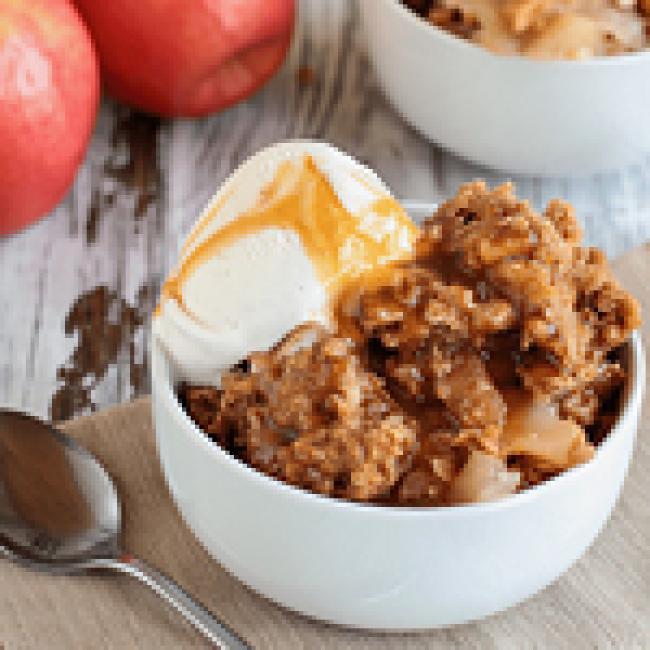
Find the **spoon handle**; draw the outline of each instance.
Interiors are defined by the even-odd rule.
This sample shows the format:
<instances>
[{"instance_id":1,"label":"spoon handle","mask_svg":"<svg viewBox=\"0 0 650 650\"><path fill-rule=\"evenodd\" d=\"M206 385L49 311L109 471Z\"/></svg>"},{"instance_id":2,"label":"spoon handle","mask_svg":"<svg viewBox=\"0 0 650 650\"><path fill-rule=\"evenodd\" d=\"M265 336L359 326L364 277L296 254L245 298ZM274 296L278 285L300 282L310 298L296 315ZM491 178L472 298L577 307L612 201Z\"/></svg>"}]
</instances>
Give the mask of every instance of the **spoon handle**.
<instances>
[{"instance_id":1,"label":"spoon handle","mask_svg":"<svg viewBox=\"0 0 650 650\"><path fill-rule=\"evenodd\" d=\"M177 584L168 577L140 560L126 555L119 559L111 562L111 568L136 578L149 587L159 596L180 613L199 631L217 647L223 650L250 650L250 646L224 624L218 620L202 605L190 596Z\"/></svg>"}]
</instances>

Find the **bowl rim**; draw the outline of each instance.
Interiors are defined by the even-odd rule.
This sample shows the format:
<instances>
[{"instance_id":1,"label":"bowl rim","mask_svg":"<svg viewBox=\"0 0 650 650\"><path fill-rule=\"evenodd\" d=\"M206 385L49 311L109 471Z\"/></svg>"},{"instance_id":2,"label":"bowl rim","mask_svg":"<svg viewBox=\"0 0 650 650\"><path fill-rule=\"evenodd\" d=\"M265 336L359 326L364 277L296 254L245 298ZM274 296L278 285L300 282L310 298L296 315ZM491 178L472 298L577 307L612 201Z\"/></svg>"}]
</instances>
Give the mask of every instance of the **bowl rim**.
<instances>
[{"instance_id":1,"label":"bowl rim","mask_svg":"<svg viewBox=\"0 0 650 650\"><path fill-rule=\"evenodd\" d=\"M428 23L409 8L400 0L361 0L362 7L367 4L374 5L381 1L385 7L392 11L403 20L411 23L415 29L425 32L453 47L461 48L493 61L497 60L512 65L529 66L535 68L574 68L628 65L637 65L650 59L650 45L645 49L624 54L595 56L582 59L539 59L526 56L522 54L497 54L474 42L457 37L432 24Z\"/></svg>"},{"instance_id":2,"label":"bowl rim","mask_svg":"<svg viewBox=\"0 0 650 650\"><path fill-rule=\"evenodd\" d=\"M264 489L276 491L288 497L310 503L317 507L357 511L369 516L398 518L423 517L452 517L500 511L523 505L529 501L541 498L550 491L560 489L588 473L614 444L614 439L624 435L635 435L645 387L645 354L640 332L636 329L627 341L630 372L620 416L603 442L597 446L593 458L586 463L570 468L553 478L530 488L494 501L448 506L395 506L355 502L319 494L287 483L263 473L235 457L212 440L194 422L182 406L177 396L172 380L171 362L169 356L156 336L152 334L150 359L152 390L168 403L174 413L176 422L180 422L211 457L229 466L245 480L255 481Z\"/></svg>"}]
</instances>

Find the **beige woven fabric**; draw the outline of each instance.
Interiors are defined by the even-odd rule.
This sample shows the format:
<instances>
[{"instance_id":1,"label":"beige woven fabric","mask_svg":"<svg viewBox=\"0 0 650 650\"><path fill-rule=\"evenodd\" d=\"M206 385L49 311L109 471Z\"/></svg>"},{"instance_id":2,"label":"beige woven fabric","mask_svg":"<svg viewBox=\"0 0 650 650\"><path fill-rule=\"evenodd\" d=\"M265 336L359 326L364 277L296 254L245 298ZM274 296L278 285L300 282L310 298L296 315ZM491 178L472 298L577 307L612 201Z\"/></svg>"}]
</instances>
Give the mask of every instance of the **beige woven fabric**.
<instances>
[{"instance_id":1,"label":"beige woven fabric","mask_svg":"<svg viewBox=\"0 0 650 650\"><path fill-rule=\"evenodd\" d=\"M650 413L647 403L632 467L622 497L608 526L588 553L567 574L541 594L504 613L474 624L417 634L367 634L323 625L286 611L250 592L211 560L181 522L169 498L157 461L149 411L149 401L145 399L66 424L65 429L99 457L116 481L124 499L126 522L125 548L166 571L238 630L254 647L282 650L296 648L388 649L445 648L509 649L540 648L650 648ZM123 576L55 577L34 574L6 563L0 563L0 645L6 649L143 648L185 648L206 647L204 642L164 604L138 584ZM619 277L643 300L646 318L650 312L650 247L643 247L618 262ZM645 340L650 342L650 328L646 320Z\"/></svg>"}]
</instances>

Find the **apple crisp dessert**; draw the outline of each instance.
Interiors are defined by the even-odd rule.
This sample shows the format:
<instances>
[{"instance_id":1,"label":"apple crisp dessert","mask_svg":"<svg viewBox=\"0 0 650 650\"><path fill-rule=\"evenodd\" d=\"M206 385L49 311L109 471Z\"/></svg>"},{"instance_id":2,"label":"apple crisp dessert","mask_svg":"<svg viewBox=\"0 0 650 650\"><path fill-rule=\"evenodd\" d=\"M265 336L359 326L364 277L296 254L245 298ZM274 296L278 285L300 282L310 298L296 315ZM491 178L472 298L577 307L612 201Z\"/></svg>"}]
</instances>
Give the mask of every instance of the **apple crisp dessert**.
<instances>
[{"instance_id":1,"label":"apple crisp dessert","mask_svg":"<svg viewBox=\"0 0 650 650\"><path fill-rule=\"evenodd\" d=\"M491 190L482 182L467 184L422 225L411 259L385 266L350 281L341 289L332 307L331 327L305 322L270 350L256 352L222 375L220 386L180 385L180 401L199 427L225 450L264 473L316 493L355 501L404 506L437 506L493 500L537 484L589 460L616 420L626 376L623 350L629 335L640 324L639 304L617 283L601 250L581 246L581 233L572 207L561 201L552 201L541 215L515 196L509 183Z\"/></svg>"}]
</instances>

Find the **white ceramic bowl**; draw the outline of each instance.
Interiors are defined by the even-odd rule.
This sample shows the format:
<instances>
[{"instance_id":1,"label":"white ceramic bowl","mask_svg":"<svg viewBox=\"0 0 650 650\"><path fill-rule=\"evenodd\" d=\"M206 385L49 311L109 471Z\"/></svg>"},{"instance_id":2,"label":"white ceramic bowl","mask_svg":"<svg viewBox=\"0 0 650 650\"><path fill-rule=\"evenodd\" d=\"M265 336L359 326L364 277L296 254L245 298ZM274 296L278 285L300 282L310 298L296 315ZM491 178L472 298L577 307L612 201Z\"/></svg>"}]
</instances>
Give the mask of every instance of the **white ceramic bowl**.
<instances>
[{"instance_id":1,"label":"white ceramic bowl","mask_svg":"<svg viewBox=\"0 0 650 650\"><path fill-rule=\"evenodd\" d=\"M585 552L607 520L619 494L630 459L637 426L643 386L643 354L638 335L631 342L631 381L621 418L592 461L535 488L493 503L445 508L397 508L361 505L322 497L278 482L239 462L207 438L186 415L175 397L173 375L162 349L155 343L152 356L154 417L160 459L171 493L187 525L214 559L252 589L282 605L312 617L347 626L399 630L451 625L490 615L531 596L561 575Z\"/></svg>"},{"instance_id":2,"label":"white ceramic bowl","mask_svg":"<svg viewBox=\"0 0 650 650\"><path fill-rule=\"evenodd\" d=\"M650 128L648 114L650 103L650 51L581 61L544 61L495 55L478 46L450 35L426 22L411 12L398 0L361 0L360 6L369 53L380 83L390 100L407 121L427 137L453 152L477 163L514 173L553 174L581 174L616 168L638 160L650 151Z\"/></svg>"},{"instance_id":3,"label":"white ceramic bowl","mask_svg":"<svg viewBox=\"0 0 650 650\"><path fill-rule=\"evenodd\" d=\"M645 378L644 357L639 335L634 333L629 346L629 380L620 419L591 461L535 488L493 503L445 508L402 508L362 505L323 497L283 484L241 463L207 438L191 421L176 399L174 373L166 353L154 339L152 350L152 398L159 457L173 498L186 523L213 558L252 589L282 605L312 617L347 626L399 630L445 626L480 618L508 607L536 593L566 571L588 548L607 520L619 494L628 466L635 438Z\"/></svg>"}]
</instances>

